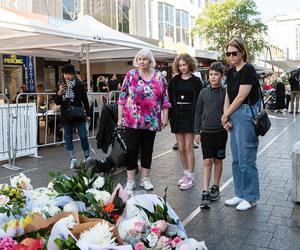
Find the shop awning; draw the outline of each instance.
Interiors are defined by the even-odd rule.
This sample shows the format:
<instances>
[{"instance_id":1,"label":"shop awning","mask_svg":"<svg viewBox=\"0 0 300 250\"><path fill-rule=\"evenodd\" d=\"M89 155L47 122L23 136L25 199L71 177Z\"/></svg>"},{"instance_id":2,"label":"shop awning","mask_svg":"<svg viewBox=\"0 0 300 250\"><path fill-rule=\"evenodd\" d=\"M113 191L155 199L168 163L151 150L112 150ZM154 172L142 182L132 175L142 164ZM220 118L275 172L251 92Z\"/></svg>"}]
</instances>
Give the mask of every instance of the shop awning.
<instances>
[{"instance_id":1,"label":"shop awning","mask_svg":"<svg viewBox=\"0 0 300 250\"><path fill-rule=\"evenodd\" d=\"M286 72L289 72L299 67L300 69L300 60L284 60L280 61L272 60L260 60L275 66L282 69Z\"/></svg>"}]
</instances>

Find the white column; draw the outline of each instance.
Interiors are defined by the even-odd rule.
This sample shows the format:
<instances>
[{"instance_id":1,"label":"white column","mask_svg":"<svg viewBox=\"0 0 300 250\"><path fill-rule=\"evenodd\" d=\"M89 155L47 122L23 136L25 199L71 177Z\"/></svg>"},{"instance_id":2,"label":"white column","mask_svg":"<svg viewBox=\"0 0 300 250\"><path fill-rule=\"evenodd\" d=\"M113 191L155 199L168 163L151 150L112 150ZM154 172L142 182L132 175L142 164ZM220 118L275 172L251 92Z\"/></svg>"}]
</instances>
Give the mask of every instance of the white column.
<instances>
[{"instance_id":1,"label":"white column","mask_svg":"<svg viewBox=\"0 0 300 250\"><path fill-rule=\"evenodd\" d=\"M91 83L90 66L89 50L89 45L87 45L85 46L86 52L86 64L87 80L87 85L88 93L89 93L93 92L91 90L90 82Z\"/></svg>"}]
</instances>

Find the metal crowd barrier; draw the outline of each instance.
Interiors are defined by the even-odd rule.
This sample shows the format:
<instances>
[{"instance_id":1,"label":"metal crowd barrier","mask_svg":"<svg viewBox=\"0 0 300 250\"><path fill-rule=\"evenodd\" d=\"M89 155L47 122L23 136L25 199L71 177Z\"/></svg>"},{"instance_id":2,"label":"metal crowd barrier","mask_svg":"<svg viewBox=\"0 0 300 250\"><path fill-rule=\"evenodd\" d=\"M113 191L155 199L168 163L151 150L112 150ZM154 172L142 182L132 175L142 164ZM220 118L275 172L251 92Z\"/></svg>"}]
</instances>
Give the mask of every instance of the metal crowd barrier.
<instances>
[{"instance_id":1,"label":"metal crowd barrier","mask_svg":"<svg viewBox=\"0 0 300 250\"><path fill-rule=\"evenodd\" d=\"M12 134L11 127L11 113L9 100L7 96L3 94L0 94L0 139L1 137L0 144L0 161L8 161L8 163L7 164L3 164L2 167L12 170L16 171L21 169L12 165L12 151L11 142L12 142L11 138Z\"/></svg>"},{"instance_id":2,"label":"metal crowd barrier","mask_svg":"<svg viewBox=\"0 0 300 250\"><path fill-rule=\"evenodd\" d=\"M57 145L64 143L63 136L63 129L60 123L60 107L55 104L55 93L21 93L16 98L15 104L9 105L14 108L13 117L13 137L11 151L13 152L12 157L13 165L14 165L17 157L28 155L33 155L38 156L37 149L43 147ZM114 91L110 93L88 93L88 98L91 111L92 109L91 118L91 122L89 125L89 129L88 133L89 139L95 138L97 128L99 125L101 111L104 105L109 104L116 103L117 99L119 95L119 91ZM74 139L74 141L78 141L79 137Z\"/></svg>"}]
</instances>

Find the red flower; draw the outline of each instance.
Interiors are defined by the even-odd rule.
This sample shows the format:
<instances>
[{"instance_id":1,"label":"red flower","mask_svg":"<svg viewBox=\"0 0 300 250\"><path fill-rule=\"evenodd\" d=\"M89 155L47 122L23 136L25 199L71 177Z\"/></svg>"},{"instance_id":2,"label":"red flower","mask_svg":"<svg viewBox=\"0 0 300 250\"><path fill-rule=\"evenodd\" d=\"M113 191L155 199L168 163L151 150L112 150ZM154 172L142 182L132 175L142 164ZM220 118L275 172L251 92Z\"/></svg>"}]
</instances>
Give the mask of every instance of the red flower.
<instances>
[{"instance_id":1,"label":"red flower","mask_svg":"<svg viewBox=\"0 0 300 250\"><path fill-rule=\"evenodd\" d=\"M42 239L38 239L26 238L21 243L17 244L14 248L14 250L38 250L42 248L43 248L43 241Z\"/></svg>"},{"instance_id":2,"label":"red flower","mask_svg":"<svg viewBox=\"0 0 300 250\"><path fill-rule=\"evenodd\" d=\"M115 222L116 221L119 219L119 216L120 218L119 214L115 214L113 218Z\"/></svg>"},{"instance_id":3,"label":"red flower","mask_svg":"<svg viewBox=\"0 0 300 250\"><path fill-rule=\"evenodd\" d=\"M114 210L115 206L115 204L111 203L109 203L105 205L103 209L103 212L108 213L112 212Z\"/></svg>"}]
</instances>

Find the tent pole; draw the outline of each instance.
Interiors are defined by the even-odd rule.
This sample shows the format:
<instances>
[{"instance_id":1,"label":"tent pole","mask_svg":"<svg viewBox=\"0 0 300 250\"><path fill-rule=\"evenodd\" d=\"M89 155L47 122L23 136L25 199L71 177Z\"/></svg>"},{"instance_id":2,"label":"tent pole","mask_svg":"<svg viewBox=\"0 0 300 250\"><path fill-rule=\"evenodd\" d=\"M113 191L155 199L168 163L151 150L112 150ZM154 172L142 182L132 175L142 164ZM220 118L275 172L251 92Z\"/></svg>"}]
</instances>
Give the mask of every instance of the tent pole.
<instances>
[{"instance_id":1,"label":"tent pole","mask_svg":"<svg viewBox=\"0 0 300 250\"><path fill-rule=\"evenodd\" d=\"M89 49L89 45L87 45L85 46L86 50L86 64L87 80L87 85L88 93L91 93L92 92L91 88L91 84L90 84L91 82L90 67Z\"/></svg>"}]
</instances>

